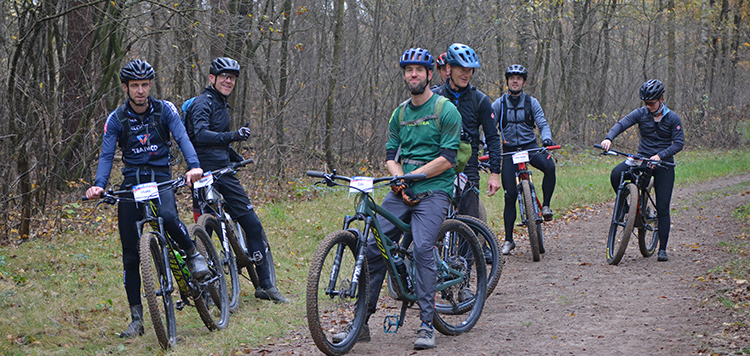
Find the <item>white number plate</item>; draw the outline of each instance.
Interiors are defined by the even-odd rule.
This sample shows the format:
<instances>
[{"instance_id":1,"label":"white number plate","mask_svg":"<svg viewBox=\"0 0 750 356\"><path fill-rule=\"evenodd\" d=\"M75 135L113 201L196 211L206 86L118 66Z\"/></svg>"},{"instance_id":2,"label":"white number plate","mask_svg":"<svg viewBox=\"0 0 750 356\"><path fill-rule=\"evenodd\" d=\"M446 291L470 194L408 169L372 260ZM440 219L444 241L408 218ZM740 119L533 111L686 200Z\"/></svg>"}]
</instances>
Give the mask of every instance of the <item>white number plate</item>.
<instances>
[{"instance_id":1,"label":"white number plate","mask_svg":"<svg viewBox=\"0 0 750 356\"><path fill-rule=\"evenodd\" d=\"M529 156L528 151L523 151L516 153L512 156L513 162L515 164L529 162Z\"/></svg>"},{"instance_id":2,"label":"white number plate","mask_svg":"<svg viewBox=\"0 0 750 356\"><path fill-rule=\"evenodd\" d=\"M352 193L359 192L360 190L369 193L373 191L373 177L352 177L352 179L350 182L350 188L349 192Z\"/></svg>"},{"instance_id":3,"label":"white number plate","mask_svg":"<svg viewBox=\"0 0 750 356\"><path fill-rule=\"evenodd\" d=\"M193 188L196 189L208 186L212 184L214 180L213 181L213 176L210 172L206 172L202 178L193 184Z\"/></svg>"},{"instance_id":4,"label":"white number plate","mask_svg":"<svg viewBox=\"0 0 750 356\"><path fill-rule=\"evenodd\" d=\"M144 202L149 200L158 198L159 194L158 187L156 182L151 182L147 183L144 183L133 187L133 191L134 199L138 202Z\"/></svg>"}]
</instances>

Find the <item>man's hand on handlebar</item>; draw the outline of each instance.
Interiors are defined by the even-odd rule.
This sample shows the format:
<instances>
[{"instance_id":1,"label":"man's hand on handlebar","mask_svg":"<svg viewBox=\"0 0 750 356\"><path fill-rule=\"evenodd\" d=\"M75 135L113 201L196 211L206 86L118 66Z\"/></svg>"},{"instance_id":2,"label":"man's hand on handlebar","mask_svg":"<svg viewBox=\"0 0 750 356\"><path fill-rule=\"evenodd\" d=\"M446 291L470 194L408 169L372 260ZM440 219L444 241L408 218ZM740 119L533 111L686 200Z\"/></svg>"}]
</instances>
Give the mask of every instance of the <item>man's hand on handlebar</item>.
<instances>
[{"instance_id":1,"label":"man's hand on handlebar","mask_svg":"<svg viewBox=\"0 0 750 356\"><path fill-rule=\"evenodd\" d=\"M95 199L99 199L104 192L105 191L103 188L96 186L91 186L86 192L86 198L90 200Z\"/></svg>"},{"instance_id":2,"label":"man's hand on handlebar","mask_svg":"<svg viewBox=\"0 0 750 356\"><path fill-rule=\"evenodd\" d=\"M194 168L190 170L186 173L186 182L191 188L193 184L193 183L201 179L203 175L203 171L202 169L198 167L199 168Z\"/></svg>"},{"instance_id":3,"label":"man's hand on handlebar","mask_svg":"<svg viewBox=\"0 0 750 356\"><path fill-rule=\"evenodd\" d=\"M604 151L608 151L611 147L611 141L608 139L604 139L601 143L602 148Z\"/></svg>"}]
</instances>

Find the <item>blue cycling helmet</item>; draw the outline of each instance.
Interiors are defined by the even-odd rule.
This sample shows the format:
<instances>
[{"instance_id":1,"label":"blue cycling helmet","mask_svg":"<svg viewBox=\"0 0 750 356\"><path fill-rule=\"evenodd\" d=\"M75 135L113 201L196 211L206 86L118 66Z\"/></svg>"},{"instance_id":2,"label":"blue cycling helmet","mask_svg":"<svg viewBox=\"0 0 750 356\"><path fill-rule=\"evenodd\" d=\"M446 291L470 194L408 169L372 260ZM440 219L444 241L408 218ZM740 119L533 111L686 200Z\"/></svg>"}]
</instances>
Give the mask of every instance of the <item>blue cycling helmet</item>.
<instances>
[{"instance_id":1,"label":"blue cycling helmet","mask_svg":"<svg viewBox=\"0 0 750 356\"><path fill-rule=\"evenodd\" d=\"M419 48L410 48L404 52L400 58L399 62L399 66L403 69L410 64L422 65L428 70L432 70L434 66L434 60L430 52L425 49Z\"/></svg>"},{"instance_id":2,"label":"blue cycling helmet","mask_svg":"<svg viewBox=\"0 0 750 356\"><path fill-rule=\"evenodd\" d=\"M455 44L450 45L446 53L445 62L453 66L459 66L467 68L480 68L481 65L476 54L473 49L466 45L458 43L453 43Z\"/></svg>"},{"instance_id":3,"label":"blue cycling helmet","mask_svg":"<svg viewBox=\"0 0 750 356\"><path fill-rule=\"evenodd\" d=\"M661 98L665 90L662 82L656 79L652 79L642 84L639 92L641 101L646 101L657 100Z\"/></svg>"},{"instance_id":4,"label":"blue cycling helmet","mask_svg":"<svg viewBox=\"0 0 750 356\"><path fill-rule=\"evenodd\" d=\"M135 59L124 66L121 70L119 74L122 83L126 83L131 80L143 80L147 79L150 80L155 77L155 73L151 65L145 61L139 59Z\"/></svg>"}]
</instances>

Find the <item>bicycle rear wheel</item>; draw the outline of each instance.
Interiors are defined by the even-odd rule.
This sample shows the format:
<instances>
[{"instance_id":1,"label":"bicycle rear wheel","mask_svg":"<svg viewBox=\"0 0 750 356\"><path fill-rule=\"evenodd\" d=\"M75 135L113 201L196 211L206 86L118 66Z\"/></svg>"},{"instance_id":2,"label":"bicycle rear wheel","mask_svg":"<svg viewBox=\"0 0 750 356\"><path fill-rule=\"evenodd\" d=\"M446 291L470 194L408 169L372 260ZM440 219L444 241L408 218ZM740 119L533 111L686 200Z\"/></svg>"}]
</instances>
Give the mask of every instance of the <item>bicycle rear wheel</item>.
<instances>
[{"instance_id":1,"label":"bicycle rear wheel","mask_svg":"<svg viewBox=\"0 0 750 356\"><path fill-rule=\"evenodd\" d=\"M607 262L612 265L617 265L621 260L626 250L631 235L633 231L636 218L637 209L638 193L636 186L631 183L627 183L617 194L613 216L608 236L606 252Z\"/></svg>"},{"instance_id":2,"label":"bicycle rear wheel","mask_svg":"<svg viewBox=\"0 0 750 356\"><path fill-rule=\"evenodd\" d=\"M435 256L438 267L438 291L435 297L435 311L433 322L435 329L445 335L456 335L471 330L480 318L484 305L487 292L487 285L486 264L476 261L483 261L483 255L479 244L471 228L462 222L454 219L449 219L444 221L439 232L435 250ZM441 289L441 285L446 285L455 282L459 283Z\"/></svg>"},{"instance_id":3,"label":"bicycle rear wheel","mask_svg":"<svg viewBox=\"0 0 750 356\"><path fill-rule=\"evenodd\" d=\"M476 218L464 215L457 215L456 219L468 225L474 232L479 243L482 248L482 252L483 256L485 243L490 253L490 256L485 256L487 275L487 297L491 296L499 281L505 261L500 252L497 242L496 236L490 227ZM486 257L490 257L488 262Z\"/></svg>"},{"instance_id":4,"label":"bicycle rear wheel","mask_svg":"<svg viewBox=\"0 0 750 356\"><path fill-rule=\"evenodd\" d=\"M228 326L230 305L227 287L222 260L217 252L211 239L201 225L197 224L192 224L188 226L188 233L195 241L196 249L205 257L210 273L205 282L197 282L201 290L201 295L194 300L196 308L203 322L209 330L223 329Z\"/></svg>"},{"instance_id":5,"label":"bicycle rear wheel","mask_svg":"<svg viewBox=\"0 0 750 356\"><path fill-rule=\"evenodd\" d=\"M306 309L309 330L316 345L322 352L328 355L341 355L349 351L355 344L365 321L366 313L367 293L369 278L366 260L359 273L358 284L354 293L350 295L357 256L357 238L351 231L339 230L331 233L321 242L313 258L307 282L306 297ZM340 340L334 340L334 335L349 331L347 336Z\"/></svg>"},{"instance_id":6,"label":"bicycle rear wheel","mask_svg":"<svg viewBox=\"0 0 750 356\"><path fill-rule=\"evenodd\" d=\"M176 324L174 306L171 291L166 290L170 276L167 263L164 259L162 253L162 247L159 242L159 237L154 231L141 236L139 243L139 252L142 284L154 330L160 345L164 350L176 345Z\"/></svg>"},{"instance_id":7,"label":"bicycle rear wheel","mask_svg":"<svg viewBox=\"0 0 750 356\"><path fill-rule=\"evenodd\" d=\"M535 201L532 200L531 187L528 180L522 180L520 186L522 193L523 200L522 205L525 210L526 224L528 232L532 255L532 258L535 262L540 260L540 241L538 231L539 227L537 223L537 213L534 208Z\"/></svg>"},{"instance_id":8,"label":"bicycle rear wheel","mask_svg":"<svg viewBox=\"0 0 750 356\"><path fill-rule=\"evenodd\" d=\"M653 186L653 178L652 176L647 189L647 193L642 200L641 214L643 221L643 225L638 227L638 241L640 251L643 257L650 257L656 250L659 239L658 230L658 213L655 206Z\"/></svg>"},{"instance_id":9,"label":"bicycle rear wheel","mask_svg":"<svg viewBox=\"0 0 750 356\"><path fill-rule=\"evenodd\" d=\"M238 309L240 302L240 295L241 289L238 268L234 249L231 244L225 249L221 225L216 217L209 214L204 214L198 219L197 223L203 227L219 255L220 263L226 281L227 291L229 298L229 309L231 313Z\"/></svg>"}]
</instances>

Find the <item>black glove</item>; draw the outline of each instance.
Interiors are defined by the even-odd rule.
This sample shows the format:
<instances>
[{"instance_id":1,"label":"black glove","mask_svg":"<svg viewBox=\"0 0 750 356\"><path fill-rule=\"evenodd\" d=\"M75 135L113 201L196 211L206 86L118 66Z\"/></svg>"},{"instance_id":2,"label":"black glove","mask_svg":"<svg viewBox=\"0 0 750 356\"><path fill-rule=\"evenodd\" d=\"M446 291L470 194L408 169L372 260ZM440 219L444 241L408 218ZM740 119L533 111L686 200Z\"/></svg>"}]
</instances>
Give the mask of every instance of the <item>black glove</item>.
<instances>
[{"instance_id":1,"label":"black glove","mask_svg":"<svg viewBox=\"0 0 750 356\"><path fill-rule=\"evenodd\" d=\"M411 188L407 187L401 191L402 197L403 202L408 205L410 206L414 206L418 204L421 200L413 191Z\"/></svg>"},{"instance_id":2,"label":"black glove","mask_svg":"<svg viewBox=\"0 0 750 356\"><path fill-rule=\"evenodd\" d=\"M552 146L556 146L556 143L550 139L544 139L542 143L544 147Z\"/></svg>"}]
</instances>

